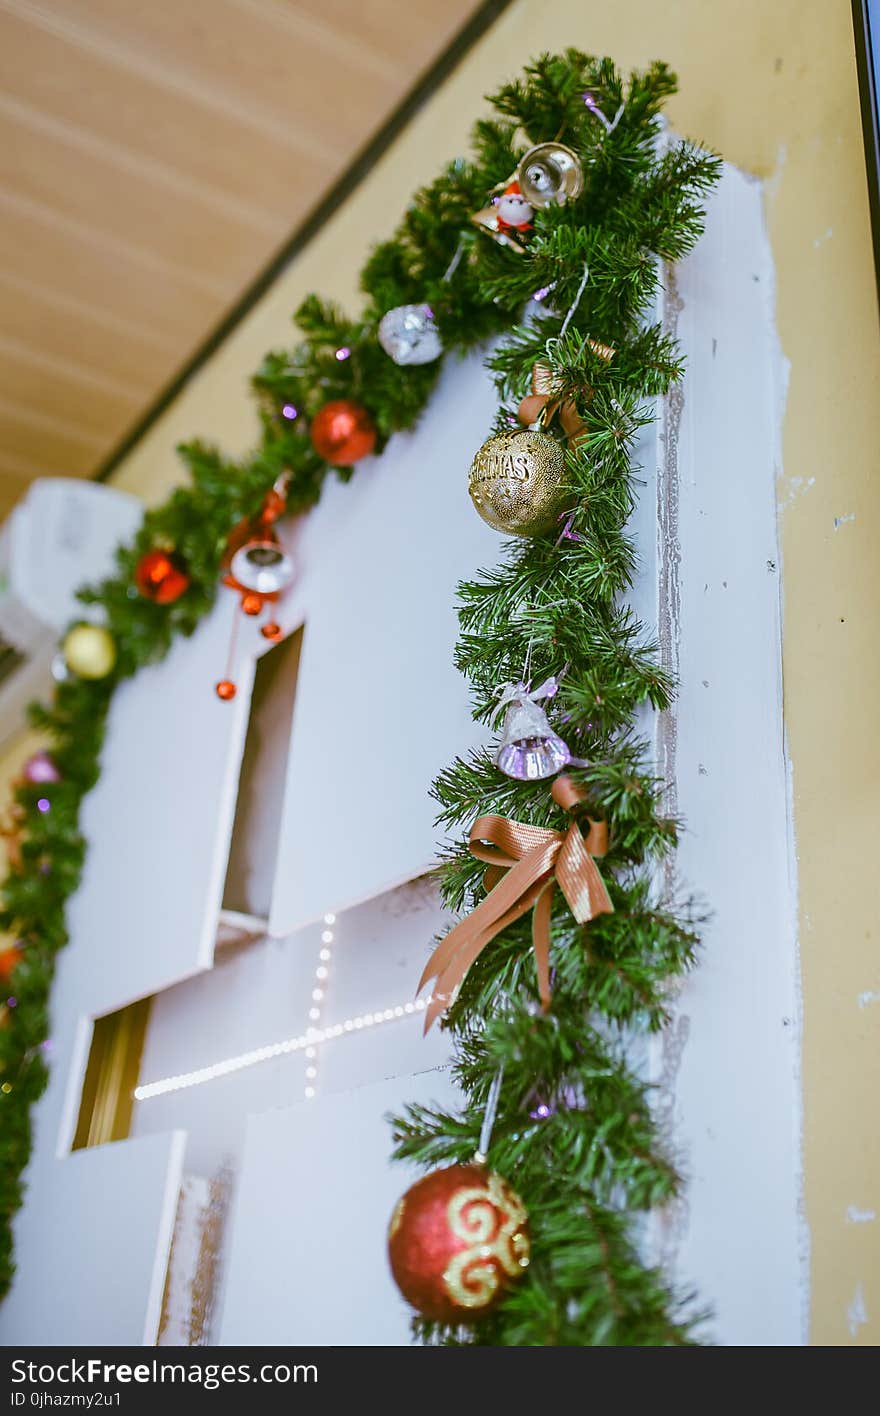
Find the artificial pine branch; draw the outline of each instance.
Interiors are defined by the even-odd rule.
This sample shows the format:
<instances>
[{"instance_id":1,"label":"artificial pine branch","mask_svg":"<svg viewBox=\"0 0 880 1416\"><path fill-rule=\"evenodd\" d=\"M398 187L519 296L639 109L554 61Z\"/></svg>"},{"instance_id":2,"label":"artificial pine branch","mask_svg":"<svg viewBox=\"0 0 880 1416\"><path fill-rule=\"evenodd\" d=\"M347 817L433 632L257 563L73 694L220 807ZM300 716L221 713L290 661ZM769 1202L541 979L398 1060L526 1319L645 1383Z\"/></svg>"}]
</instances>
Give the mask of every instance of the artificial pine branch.
<instances>
[{"instance_id":1,"label":"artificial pine branch","mask_svg":"<svg viewBox=\"0 0 880 1416\"><path fill-rule=\"evenodd\" d=\"M118 667L102 683L64 682L50 707L33 710L62 772L48 815L35 814L33 788L17 791L27 822L22 860L4 882L0 927L24 944L14 979L18 1004L0 1029L0 1072L11 1088L0 1097L0 1289L12 1277L11 1222L30 1145L29 1109L46 1084L44 1044L54 955L65 943L64 907L84 868L85 844L77 828L81 798L96 782L106 717L116 683L165 655L176 634L191 634L214 601L228 531L289 471L288 509L299 515L318 502L325 477L352 473L323 463L308 438L308 420L327 400L352 396L367 405L383 442L418 421L441 367L398 368L376 343L376 325L388 308L428 300L453 357L504 334L491 353L505 428L539 358L588 424L587 436L566 452L567 538L552 534L500 549L499 564L460 587L457 665L469 680L476 718L491 719L499 685L521 677L527 660L534 680L566 669L553 709L574 752L591 764L574 772L590 810L608 820L611 846L602 864L615 912L578 926L561 901L552 912L553 1007L541 1014L527 920L496 937L468 972L447 1017L464 1102L458 1115L412 1107L395 1124L397 1153L427 1166L470 1159L477 1145L489 1084L503 1064L503 1084L489 1162L513 1183L529 1210L534 1257L528 1275L490 1316L461 1330L417 1320L414 1329L426 1343L517 1345L677 1345L690 1342L698 1313L640 1258L631 1216L672 1198L679 1181L658 1140L647 1089L628 1055L632 1031L662 1028L672 987L694 964L697 943L693 910L656 897L652 865L675 845L676 822L669 821L632 718L643 705L664 709L673 691L644 629L624 604L636 558L625 528L637 495L632 458L639 431L653 420L650 402L682 375L676 343L650 320L662 260L680 259L701 234L704 198L719 174L717 158L687 142L658 151L659 113L676 80L663 63L624 78L609 60L571 51L539 57L491 99L494 112L474 128L472 160L458 159L415 195L394 236L376 247L361 274L365 305L356 319L314 295L296 313L301 343L267 355L253 380L263 432L253 455L233 463L199 440L180 448L191 482L147 514L133 545L119 551L117 573L81 597L102 608L118 646ZM438 882L446 904L459 911L482 899L482 869L466 849L465 836L474 816L491 811L546 827L566 825L545 786L505 779L484 750L460 757L433 784L442 827L460 834L444 849ZM524 255L501 248L473 228L469 217L511 173L528 145L556 139L575 149L585 169L584 191L575 201L539 213ZM179 601L163 608L131 595L139 555L160 543L183 554L192 585ZM614 347L613 360L602 359L590 340Z\"/></svg>"}]
</instances>

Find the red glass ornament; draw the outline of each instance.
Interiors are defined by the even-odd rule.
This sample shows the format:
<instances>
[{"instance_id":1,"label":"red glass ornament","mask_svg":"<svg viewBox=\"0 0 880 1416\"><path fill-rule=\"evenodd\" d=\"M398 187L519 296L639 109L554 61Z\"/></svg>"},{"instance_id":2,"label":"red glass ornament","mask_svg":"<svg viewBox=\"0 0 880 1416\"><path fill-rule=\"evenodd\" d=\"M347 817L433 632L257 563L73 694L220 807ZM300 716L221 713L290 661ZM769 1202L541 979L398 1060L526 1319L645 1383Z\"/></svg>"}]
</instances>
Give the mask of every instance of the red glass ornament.
<instances>
[{"instance_id":1,"label":"red glass ornament","mask_svg":"<svg viewBox=\"0 0 880 1416\"><path fill-rule=\"evenodd\" d=\"M522 1275L529 1262L530 1248L526 1211L520 1199L501 1177L478 1164L454 1165L430 1173L411 1187L397 1204L389 1228L389 1257L394 1279L407 1301L426 1317L452 1324L476 1319L491 1309Z\"/></svg>"},{"instance_id":2,"label":"red glass ornament","mask_svg":"<svg viewBox=\"0 0 880 1416\"><path fill-rule=\"evenodd\" d=\"M215 690L217 695L221 700L226 701L232 700L235 696L237 691L236 685L230 680L221 680L216 685Z\"/></svg>"},{"instance_id":3,"label":"red glass ornament","mask_svg":"<svg viewBox=\"0 0 880 1416\"><path fill-rule=\"evenodd\" d=\"M283 632L280 625L273 621L267 621L261 628L261 634L268 640L275 642L279 641L282 637Z\"/></svg>"},{"instance_id":4,"label":"red glass ornament","mask_svg":"<svg viewBox=\"0 0 880 1416\"><path fill-rule=\"evenodd\" d=\"M144 597L162 605L170 604L180 598L189 586L190 580L178 556L161 549L154 549L145 553L139 560L135 573L135 583L138 590Z\"/></svg>"},{"instance_id":5,"label":"red glass ornament","mask_svg":"<svg viewBox=\"0 0 880 1416\"><path fill-rule=\"evenodd\" d=\"M257 593L253 592L248 592L243 595L241 602L241 607L244 613L249 616L256 616L261 612L264 602L264 597Z\"/></svg>"},{"instance_id":6,"label":"red glass ornament","mask_svg":"<svg viewBox=\"0 0 880 1416\"><path fill-rule=\"evenodd\" d=\"M367 410L354 401L345 399L331 402L322 407L311 422L310 435L314 448L325 461L335 466L351 466L372 452L376 441L376 428Z\"/></svg>"},{"instance_id":7,"label":"red glass ornament","mask_svg":"<svg viewBox=\"0 0 880 1416\"><path fill-rule=\"evenodd\" d=\"M16 947L9 947L0 951L0 979L5 983L9 982L22 957L21 950Z\"/></svg>"}]
</instances>

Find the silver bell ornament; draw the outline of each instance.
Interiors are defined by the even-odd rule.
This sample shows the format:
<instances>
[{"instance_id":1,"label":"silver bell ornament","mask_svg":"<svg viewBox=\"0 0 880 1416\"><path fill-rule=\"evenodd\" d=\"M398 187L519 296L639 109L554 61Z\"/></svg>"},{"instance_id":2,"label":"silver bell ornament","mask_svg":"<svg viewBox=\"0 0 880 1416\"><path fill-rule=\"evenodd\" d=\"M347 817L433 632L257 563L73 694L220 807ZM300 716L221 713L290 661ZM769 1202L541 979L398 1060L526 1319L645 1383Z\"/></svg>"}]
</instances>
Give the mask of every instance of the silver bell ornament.
<instances>
[{"instance_id":1,"label":"silver bell ornament","mask_svg":"<svg viewBox=\"0 0 880 1416\"><path fill-rule=\"evenodd\" d=\"M504 692L498 710L506 709L495 765L506 775L520 781L540 780L553 776L572 762L569 746L552 730L545 711L537 701L551 699L559 689L555 677L551 677L533 691L523 682L509 685Z\"/></svg>"},{"instance_id":2,"label":"silver bell ornament","mask_svg":"<svg viewBox=\"0 0 880 1416\"><path fill-rule=\"evenodd\" d=\"M294 564L270 529L259 538L248 541L235 552L230 563L230 573L239 586L263 596L276 595L290 584L294 576Z\"/></svg>"},{"instance_id":3,"label":"silver bell ornament","mask_svg":"<svg viewBox=\"0 0 880 1416\"><path fill-rule=\"evenodd\" d=\"M577 198L583 190L583 169L577 156L569 147L553 142L539 145L529 150L520 161L516 175L523 196L530 206L536 209L544 209L554 205L564 205L567 201Z\"/></svg>"},{"instance_id":4,"label":"silver bell ornament","mask_svg":"<svg viewBox=\"0 0 880 1416\"><path fill-rule=\"evenodd\" d=\"M398 366L420 365L435 361L443 353L443 346L432 310L427 304L411 304L393 308L384 315L378 326L378 339L382 348Z\"/></svg>"}]
</instances>

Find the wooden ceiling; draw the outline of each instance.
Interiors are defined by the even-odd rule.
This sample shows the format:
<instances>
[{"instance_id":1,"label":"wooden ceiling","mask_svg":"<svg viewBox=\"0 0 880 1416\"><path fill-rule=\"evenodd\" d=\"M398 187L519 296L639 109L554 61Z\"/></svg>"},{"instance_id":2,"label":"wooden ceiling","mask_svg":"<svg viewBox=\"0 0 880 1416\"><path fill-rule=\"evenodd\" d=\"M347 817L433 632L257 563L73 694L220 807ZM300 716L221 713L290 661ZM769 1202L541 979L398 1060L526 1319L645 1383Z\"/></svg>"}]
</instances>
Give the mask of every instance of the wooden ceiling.
<instances>
[{"instance_id":1,"label":"wooden ceiling","mask_svg":"<svg viewBox=\"0 0 880 1416\"><path fill-rule=\"evenodd\" d=\"M5 514L33 477L49 474L87 476L107 457L334 182L476 8L476 0L0 0L0 517Z\"/></svg>"}]
</instances>

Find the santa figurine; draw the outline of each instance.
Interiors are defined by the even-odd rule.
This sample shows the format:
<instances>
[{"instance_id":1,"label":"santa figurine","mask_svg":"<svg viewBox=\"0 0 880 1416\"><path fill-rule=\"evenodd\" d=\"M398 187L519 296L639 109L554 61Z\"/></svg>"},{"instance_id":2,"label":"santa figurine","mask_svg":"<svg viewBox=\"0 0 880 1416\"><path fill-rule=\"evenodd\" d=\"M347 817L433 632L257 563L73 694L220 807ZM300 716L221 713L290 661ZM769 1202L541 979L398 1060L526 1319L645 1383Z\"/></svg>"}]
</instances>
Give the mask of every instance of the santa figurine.
<instances>
[{"instance_id":1,"label":"santa figurine","mask_svg":"<svg viewBox=\"0 0 880 1416\"><path fill-rule=\"evenodd\" d=\"M506 185L502 193L491 198L491 203L472 215L471 221L499 244L520 253L525 253L528 236L532 229L533 208L524 198L518 181L514 177Z\"/></svg>"},{"instance_id":2,"label":"santa figurine","mask_svg":"<svg viewBox=\"0 0 880 1416\"><path fill-rule=\"evenodd\" d=\"M503 194L493 199L499 230L505 232L511 230L523 233L531 229L533 210L522 194L518 181L513 180L506 187Z\"/></svg>"}]
</instances>

